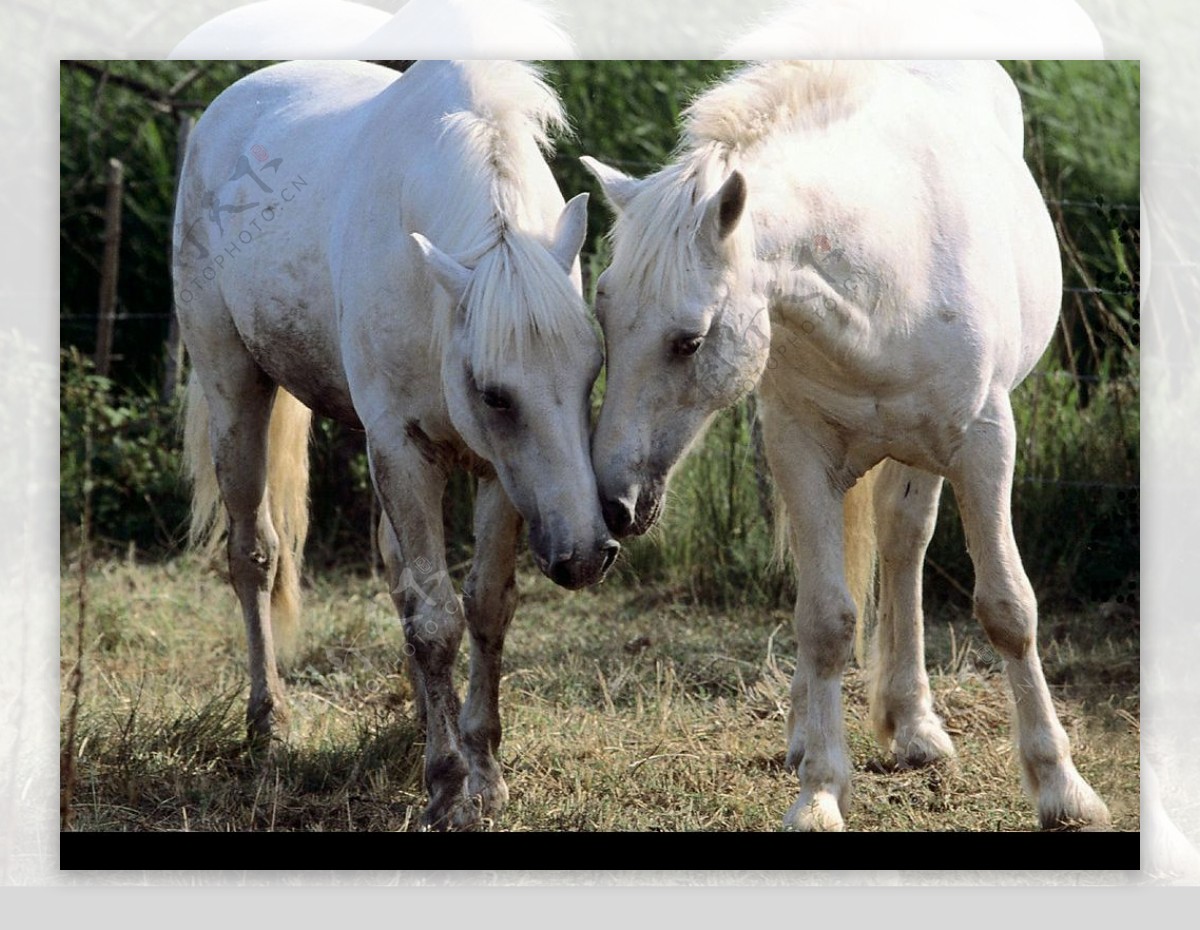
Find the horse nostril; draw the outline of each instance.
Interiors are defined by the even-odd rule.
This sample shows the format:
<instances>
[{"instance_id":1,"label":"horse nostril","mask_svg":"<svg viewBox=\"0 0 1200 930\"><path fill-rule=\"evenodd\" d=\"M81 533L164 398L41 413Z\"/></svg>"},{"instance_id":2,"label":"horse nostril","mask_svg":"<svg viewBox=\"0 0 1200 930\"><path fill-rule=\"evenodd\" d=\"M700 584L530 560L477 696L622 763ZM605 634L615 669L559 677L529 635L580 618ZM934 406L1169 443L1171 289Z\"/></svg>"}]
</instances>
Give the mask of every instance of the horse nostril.
<instances>
[{"instance_id":1,"label":"horse nostril","mask_svg":"<svg viewBox=\"0 0 1200 930\"><path fill-rule=\"evenodd\" d=\"M601 576L607 573L614 563L621 548L619 543L614 540L609 540L600 547L603 553L603 558L601 570Z\"/></svg>"},{"instance_id":2,"label":"horse nostril","mask_svg":"<svg viewBox=\"0 0 1200 930\"><path fill-rule=\"evenodd\" d=\"M569 587L572 580L572 567L573 557L569 555L555 560L549 567L546 573L551 580L560 586Z\"/></svg>"},{"instance_id":3,"label":"horse nostril","mask_svg":"<svg viewBox=\"0 0 1200 930\"><path fill-rule=\"evenodd\" d=\"M604 499L602 503L602 513L608 528L618 537L628 535L633 526L634 518L634 508L624 501L615 499Z\"/></svg>"}]
</instances>

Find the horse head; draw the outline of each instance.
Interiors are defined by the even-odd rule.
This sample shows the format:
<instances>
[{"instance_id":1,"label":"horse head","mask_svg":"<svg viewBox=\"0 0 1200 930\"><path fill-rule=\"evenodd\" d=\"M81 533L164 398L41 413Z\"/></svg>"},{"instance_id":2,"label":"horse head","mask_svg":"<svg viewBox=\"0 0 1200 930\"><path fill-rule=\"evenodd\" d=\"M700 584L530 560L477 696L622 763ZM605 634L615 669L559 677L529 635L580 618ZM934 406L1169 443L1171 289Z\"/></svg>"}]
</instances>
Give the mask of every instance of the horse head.
<instances>
[{"instance_id":1,"label":"horse head","mask_svg":"<svg viewBox=\"0 0 1200 930\"><path fill-rule=\"evenodd\" d=\"M593 438L592 458L606 522L617 537L644 534L660 517L670 472L704 431L714 415L754 389L767 362L770 339L766 300L755 292L752 270L752 232L746 209L748 191L744 176L738 170L695 172L676 164L640 181L585 156L584 163L600 183L618 217L613 232L613 261L597 282L596 309L607 346L607 376L605 397Z\"/></svg>"},{"instance_id":2,"label":"horse head","mask_svg":"<svg viewBox=\"0 0 1200 930\"><path fill-rule=\"evenodd\" d=\"M619 551L602 518L589 451L590 393L603 361L599 339L587 319L578 283L577 259L586 231L586 195L579 195L564 208L550 244L511 229L470 266L446 254L419 234L413 235L438 283L450 296L454 310L442 351L442 387L452 423L474 454L490 463L511 501L528 524L531 549L541 570L557 584L574 589L601 581Z\"/></svg>"}]
</instances>

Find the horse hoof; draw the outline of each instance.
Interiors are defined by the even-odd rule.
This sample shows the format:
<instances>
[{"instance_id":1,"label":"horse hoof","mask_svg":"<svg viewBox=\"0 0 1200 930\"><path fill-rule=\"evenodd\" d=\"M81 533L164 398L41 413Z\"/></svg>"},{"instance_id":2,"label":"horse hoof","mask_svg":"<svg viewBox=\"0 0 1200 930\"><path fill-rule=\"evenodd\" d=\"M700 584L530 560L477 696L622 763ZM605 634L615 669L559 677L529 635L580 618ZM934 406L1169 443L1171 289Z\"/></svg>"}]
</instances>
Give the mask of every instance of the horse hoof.
<instances>
[{"instance_id":1,"label":"horse hoof","mask_svg":"<svg viewBox=\"0 0 1200 930\"><path fill-rule=\"evenodd\" d=\"M480 811L484 817L490 817L499 813L507 806L509 799L509 792L503 777L496 776L494 780L472 787L471 796L479 805Z\"/></svg>"},{"instance_id":2,"label":"horse hoof","mask_svg":"<svg viewBox=\"0 0 1200 930\"><path fill-rule=\"evenodd\" d=\"M1057 791L1043 790L1039 799L1039 821L1042 830L1061 831L1103 831L1111 829L1111 816L1106 805L1084 779L1075 772L1071 772L1064 780L1064 785Z\"/></svg>"},{"instance_id":3,"label":"horse hoof","mask_svg":"<svg viewBox=\"0 0 1200 930\"><path fill-rule=\"evenodd\" d=\"M956 753L952 742L937 719L925 719L906 732L898 731L893 741L893 748L897 766L902 769L920 768L954 758Z\"/></svg>"},{"instance_id":4,"label":"horse hoof","mask_svg":"<svg viewBox=\"0 0 1200 930\"><path fill-rule=\"evenodd\" d=\"M449 803L431 803L422 815L420 828L422 832L465 832L477 830L483 826L484 818L481 800L478 796L472 797L463 795Z\"/></svg>"},{"instance_id":5,"label":"horse hoof","mask_svg":"<svg viewBox=\"0 0 1200 930\"><path fill-rule=\"evenodd\" d=\"M812 793L805 791L790 808L784 820L784 829L788 831L801 832L842 832L844 828L844 820L836 797L829 791L819 791Z\"/></svg>"}]
</instances>

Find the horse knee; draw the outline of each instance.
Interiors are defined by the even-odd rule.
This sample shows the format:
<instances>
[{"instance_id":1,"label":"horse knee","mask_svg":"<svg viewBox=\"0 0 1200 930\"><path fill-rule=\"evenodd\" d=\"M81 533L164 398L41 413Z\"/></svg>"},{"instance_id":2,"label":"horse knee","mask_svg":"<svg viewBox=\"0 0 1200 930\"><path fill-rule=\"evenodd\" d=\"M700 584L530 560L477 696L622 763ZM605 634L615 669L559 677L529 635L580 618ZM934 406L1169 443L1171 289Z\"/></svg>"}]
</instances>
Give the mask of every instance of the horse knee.
<instances>
[{"instance_id":1,"label":"horse knee","mask_svg":"<svg viewBox=\"0 0 1200 930\"><path fill-rule=\"evenodd\" d=\"M840 673L849 661L853 646L857 617L856 608L848 593L824 603L818 602L796 612L797 639L803 653L816 672L823 677Z\"/></svg>"},{"instance_id":2,"label":"horse knee","mask_svg":"<svg viewBox=\"0 0 1200 930\"><path fill-rule=\"evenodd\" d=\"M1014 659L1022 658L1033 644L1036 631L1036 604L1031 592L1017 590L998 594L977 592L975 598L975 612L990 642L1004 657Z\"/></svg>"},{"instance_id":3,"label":"horse knee","mask_svg":"<svg viewBox=\"0 0 1200 930\"><path fill-rule=\"evenodd\" d=\"M448 673L457 656L463 629L463 620L458 612L445 612L438 610L425 610L414 616L407 616L403 624L406 640L406 650L425 675Z\"/></svg>"}]
</instances>

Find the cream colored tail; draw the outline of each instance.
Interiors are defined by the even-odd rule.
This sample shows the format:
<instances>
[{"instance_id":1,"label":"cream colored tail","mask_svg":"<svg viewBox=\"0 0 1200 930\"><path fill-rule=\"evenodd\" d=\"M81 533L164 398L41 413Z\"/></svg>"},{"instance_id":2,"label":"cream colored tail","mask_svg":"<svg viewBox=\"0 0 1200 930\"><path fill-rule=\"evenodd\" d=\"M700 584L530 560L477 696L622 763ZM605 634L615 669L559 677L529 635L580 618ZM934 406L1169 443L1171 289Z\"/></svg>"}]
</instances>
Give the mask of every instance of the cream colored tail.
<instances>
[{"instance_id":1,"label":"cream colored tail","mask_svg":"<svg viewBox=\"0 0 1200 930\"><path fill-rule=\"evenodd\" d=\"M278 390L273 408L268 437L267 499L271 519L280 540L277 573L272 591L271 612L272 634L278 660L285 661L294 652L300 612L300 568L308 529L309 437L311 411L283 389ZM185 406L184 437L184 460L193 489L188 545L210 558L216 558L225 545L228 518L221 497L211 453L208 406L194 372L189 381Z\"/></svg>"},{"instance_id":2,"label":"cream colored tail","mask_svg":"<svg viewBox=\"0 0 1200 930\"><path fill-rule=\"evenodd\" d=\"M877 552L873 500L874 487L881 466L877 465L863 476L845 496L843 514L844 550L844 570L847 585L857 609L855 636L855 657L859 666L865 668L868 628L874 622L875 606L875 576ZM775 499L775 539L776 557L782 561L788 557L790 533L785 503L776 490Z\"/></svg>"}]
</instances>

